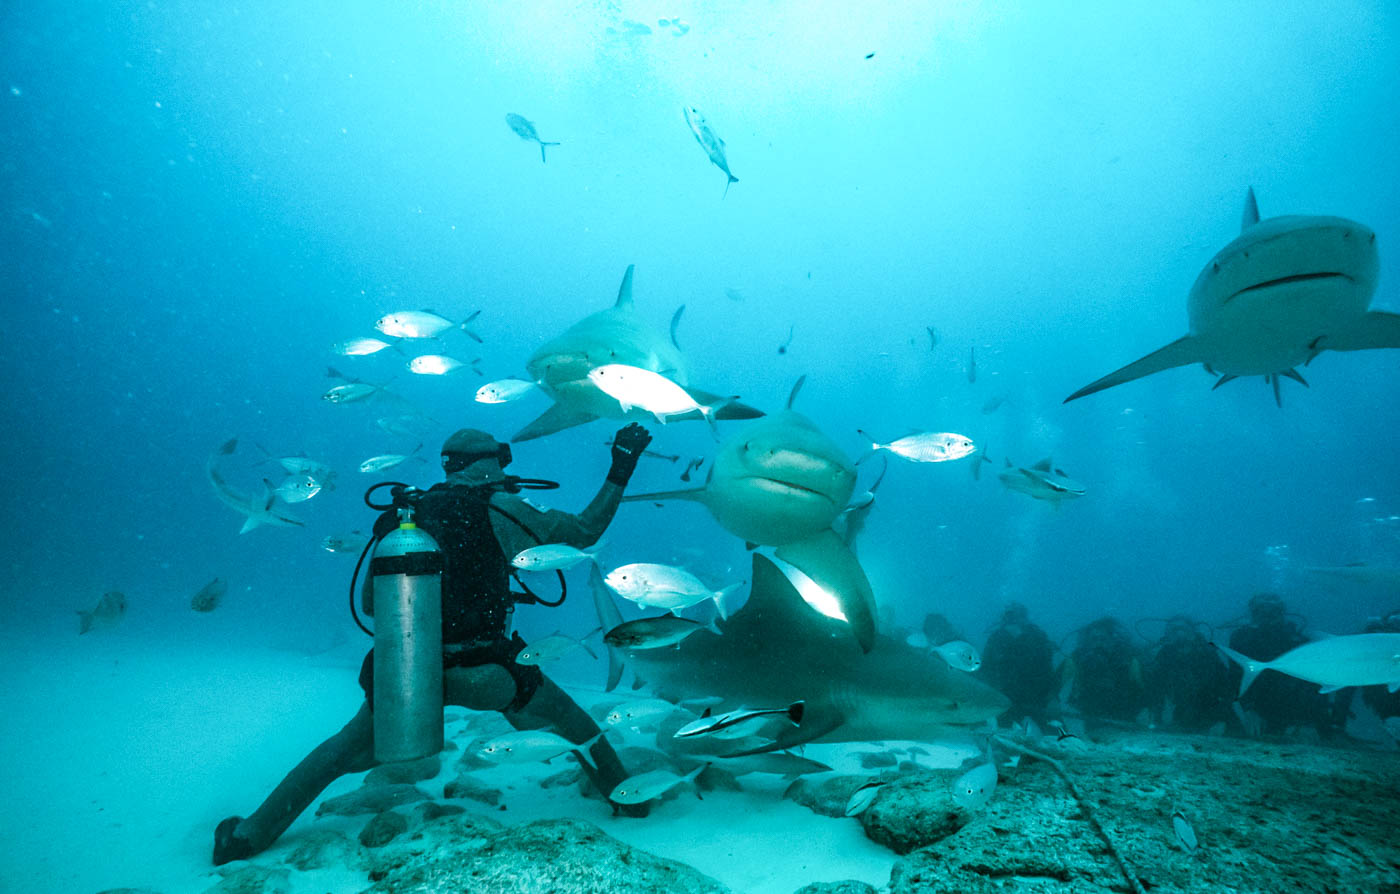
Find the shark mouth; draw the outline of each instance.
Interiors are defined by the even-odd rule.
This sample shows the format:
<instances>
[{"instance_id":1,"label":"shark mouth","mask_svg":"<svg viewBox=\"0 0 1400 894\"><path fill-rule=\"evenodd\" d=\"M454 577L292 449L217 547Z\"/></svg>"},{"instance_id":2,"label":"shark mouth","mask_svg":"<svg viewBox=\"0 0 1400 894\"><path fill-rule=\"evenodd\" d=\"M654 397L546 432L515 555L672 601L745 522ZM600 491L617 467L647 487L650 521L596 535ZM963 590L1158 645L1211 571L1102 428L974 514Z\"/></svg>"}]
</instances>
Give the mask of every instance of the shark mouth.
<instances>
[{"instance_id":1,"label":"shark mouth","mask_svg":"<svg viewBox=\"0 0 1400 894\"><path fill-rule=\"evenodd\" d=\"M1250 292L1260 291L1278 286L1301 282L1338 278L1350 281L1354 281L1353 277L1339 272L1314 272L1308 273L1291 275L1262 282L1243 288L1225 299L1223 303L1227 304L1235 298Z\"/></svg>"},{"instance_id":2,"label":"shark mouth","mask_svg":"<svg viewBox=\"0 0 1400 894\"><path fill-rule=\"evenodd\" d=\"M745 477L750 481L758 483L766 489L779 493L798 494L809 494L820 498L829 503L835 503L827 493L784 480L766 476L752 475Z\"/></svg>"}]
</instances>

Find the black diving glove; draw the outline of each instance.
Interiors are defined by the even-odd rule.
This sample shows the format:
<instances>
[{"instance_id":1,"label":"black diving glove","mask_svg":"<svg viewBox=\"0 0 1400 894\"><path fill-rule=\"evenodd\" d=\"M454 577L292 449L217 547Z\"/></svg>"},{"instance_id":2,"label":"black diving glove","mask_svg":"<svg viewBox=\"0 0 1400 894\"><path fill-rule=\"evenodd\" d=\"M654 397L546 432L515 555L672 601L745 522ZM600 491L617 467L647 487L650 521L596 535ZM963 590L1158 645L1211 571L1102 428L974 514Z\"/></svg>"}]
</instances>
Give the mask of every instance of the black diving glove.
<instances>
[{"instance_id":1,"label":"black diving glove","mask_svg":"<svg viewBox=\"0 0 1400 894\"><path fill-rule=\"evenodd\" d=\"M612 463L606 480L624 488L630 479L640 458L652 437L646 428L634 422L617 431L612 446Z\"/></svg>"}]
</instances>

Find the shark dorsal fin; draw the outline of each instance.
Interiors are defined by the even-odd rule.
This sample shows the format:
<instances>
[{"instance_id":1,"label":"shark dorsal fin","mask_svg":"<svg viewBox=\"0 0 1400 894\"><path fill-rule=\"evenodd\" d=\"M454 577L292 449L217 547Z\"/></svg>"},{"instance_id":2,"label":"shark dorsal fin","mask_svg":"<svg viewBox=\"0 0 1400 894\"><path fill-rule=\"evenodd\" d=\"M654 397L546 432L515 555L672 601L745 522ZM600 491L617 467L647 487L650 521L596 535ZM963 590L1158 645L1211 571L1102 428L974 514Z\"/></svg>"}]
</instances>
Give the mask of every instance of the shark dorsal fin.
<instances>
[{"instance_id":1,"label":"shark dorsal fin","mask_svg":"<svg viewBox=\"0 0 1400 894\"><path fill-rule=\"evenodd\" d=\"M1049 456L1033 465L1031 469L1035 471L1046 472L1052 472L1052 459Z\"/></svg>"},{"instance_id":2,"label":"shark dorsal fin","mask_svg":"<svg viewBox=\"0 0 1400 894\"><path fill-rule=\"evenodd\" d=\"M1242 217L1242 231L1247 230L1258 223L1260 218L1256 197L1252 186L1249 186Z\"/></svg>"},{"instance_id":3,"label":"shark dorsal fin","mask_svg":"<svg viewBox=\"0 0 1400 894\"><path fill-rule=\"evenodd\" d=\"M635 264L628 266L619 288L618 295L614 306L617 308L632 307L633 303L632 287Z\"/></svg>"},{"instance_id":4,"label":"shark dorsal fin","mask_svg":"<svg viewBox=\"0 0 1400 894\"><path fill-rule=\"evenodd\" d=\"M791 410L797 397L805 383L806 375L804 374L798 378L790 392L786 404L786 408Z\"/></svg>"}]
</instances>

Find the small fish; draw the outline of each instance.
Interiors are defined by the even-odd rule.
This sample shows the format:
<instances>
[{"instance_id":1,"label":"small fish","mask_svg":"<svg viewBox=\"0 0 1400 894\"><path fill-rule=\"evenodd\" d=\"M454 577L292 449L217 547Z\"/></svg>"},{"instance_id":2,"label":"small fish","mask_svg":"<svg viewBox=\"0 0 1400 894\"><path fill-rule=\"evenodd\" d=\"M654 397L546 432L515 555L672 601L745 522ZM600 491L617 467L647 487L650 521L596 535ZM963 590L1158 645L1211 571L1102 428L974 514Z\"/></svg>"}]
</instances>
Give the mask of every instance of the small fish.
<instances>
[{"instance_id":1,"label":"small fish","mask_svg":"<svg viewBox=\"0 0 1400 894\"><path fill-rule=\"evenodd\" d=\"M625 703L616 707L604 717L605 722L611 726L635 727L640 728L654 725L682 708L670 702L660 699L652 698Z\"/></svg>"},{"instance_id":2,"label":"small fish","mask_svg":"<svg viewBox=\"0 0 1400 894\"><path fill-rule=\"evenodd\" d=\"M669 770L655 770L629 777L618 784L608 796L609 800L617 804L626 805L639 804L659 797L678 785L692 782L709 766L708 762L683 775L679 775ZM697 797L701 797L697 786L696 791Z\"/></svg>"},{"instance_id":3,"label":"small fish","mask_svg":"<svg viewBox=\"0 0 1400 894\"><path fill-rule=\"evenodd\" d=\"M576 744L554 733L542 730L526 730L508 733L485 742L477 752L477 756L492 763L499 764L526 763L547 761L559 755L574 752L587 752L603 736L603 732L580 744Z\"/></svg>"},{"instance_id":4,"label":"small fish","mask_svg":"<svg viewBox=\"0 0 1400 894\"><path fill-rule=\"evenodd\" d=\"M955 803L970 812L980 810L990 799L995 790L998 780L996 766L989 756L987 761L976 766L959 776L953 783L952 797Z\"/></svg>"},{"instance_id":5,"label":"small fish","mask_svg":"<svg viewBox=\"0 0 1400 894\"><path fill-rule=\"evenodd\" d=\"M479 315L480 310L475 311L459 323L455 323L432 310L402 311L387 314L376 321L375 328L383 334L397 338L435 338L452 329L460 329L477 342L483 341L474 331L469 328L469 324Z\"/></svg>"},{"instance_id":6,"label":"small fish","mask_svg":"<svg viewBox=\"0 0 1400 894\"><path fill-rule=\"evenodd\" d=\"M869 60L873 58L877 54L874 52L870 52L864 56L864 60Z\"/></svg>"},{"instance_id":7,"label":"small fish","mask_svg":"<svg viewBox=\"0 0 1400 894\"><path fill-rule=\"evenodd\" d=\"M362 382L352 382L335 386L323 393L322 399L330 403L341 404L363 401L381 392L388 393L385 386L378 386Z\"/></svg>"},{"instance_id":8,"label":"small fish","mask_svg":"<svg viewBox=\"0 0 1400 894\"><path fill-rule=\"evenodd\" d=\"M556 633L531 641L515 658L517 665L534 666L559 660L577 648L581 648L596 660L597 655L586 643L587 638L601 631L601 627L579 640L560 633Z\"/></svg>"},{"instance_id":9,"label":"small fish","mask_svg":"<svg viewBox=\"0 0 1400 894\"><path fill-rule=\"evenodd\" d=\"M727 618L726 598L743 586L743 582L736 583L714 592L691 573L682 568L660 564L634 563L615 568L604 577L604 583L620 597L643 607L659 608L675 613L708 599L713 600L721 619Z\"/></svg>"},{"instance_id":10,"label":"small fish","mask_svg":"<svg viewBox=\"0 0 1400 894\"><path fill-rule=\"evenodd\" d=\"M930 340L930 351L935 350L939 344L941 340L940 334L936 327L930 326L925 327Z\"/></svg>"},{"instance_id":11,"label":"small fish","mask_svg":"<svg viewBox=\"0 0 1400 894\"><path fill-rule=\"evenodd\" d=\"M999 409L1004 403L1006 399L1004 396L994 396L983 404L981 411L983 415L989 415Z\"/></svg>"},{"instance_id":12,"label":"small fish","mask_svg":"<svg viewBox=\"0 0 1400 894\"><path fill-rule=\"evenodd\" d=\"M973 645L964 641L958 640L948 642L936 647L932 651L940 655L952 668L968 672L975 672L981 665L981 659L979 653Z\"/></svg>"},{"instance_id":13,"label":"small fish","mask_svg":"<svg viewBox=\"0 0 1400 894\"><path fill-rule=\"evenodd\" d=\"M197 612L206 613L214 611L219 605L227 590L227 583L221 578L216 577L196 593L191 600L191 608Z\"/></svg>"},{"instance_id":14,"label":"small fish","mask_svg":"<svg viewBox=\"0 0 1400 894\"><path fill-rule=\"evenodd\" d=\"M685 119L691 131L713 164L726 174L727 180L724 194L726 197L729 185L739 180L730 171L727 160L724 141L717 136L708 124L702 114L695 107L684 107Z\"/></svg>"},{"instance_id":15,"label":"small fish","mask_svg":"<svg viewBox=\"0 0 1400 894\"><path fill-rule=\"evenodd\" d=\"M320 493L323 488L322 483L312 475L303 473L288 476L271 491L284 502L291 504L306 501Z\"/></svg>"},{"instance_id":16,"label":"small fish","mask_svg":"<svg viewBox=\"0 0 1400 894\"><path fill-rule=\"evenodd\" d=\"M705 461L705 457L696 457L689 461L686 466L680 477L681 481L690 481L692 471L698 471Z\"/></svg>"},{"instance_id":17,"label":"small fish","mask_svg":"<svg viewBox=\"0 0 1400 894\"><path fill-rule=\"evenodd\" d=\"M539 572L555 571L570 568L586 560L596 563L598 554L604 547L604 543L599 541L586 551L567 544L543 544L523 550L512 558L511 564L518 569Z\"/></svg>"},{"instance_id":18,"label":"small fish","mask_svg":"<svg viewBox=\"0 0 1400 894\"><path fill-rule=\"evenodd\" d=\"M793 340L795 329L795 324L790 324L789 332L786 340L778 347L777 352L780 355L785 355L787 352Z\"/></svg>"},{"instance_id":19,"label":"small fish","mask_svg":"<svg viewBox=\"0 0 1400 894\"><path fill-rule=\"evenodd\" d=\"M976 446L972 440L960 434L941 432L922 432L910 435L882 444L862 430L858 430L859 434L871 442L870 455L882 449L909 461L923 463L934 463L958 460L976 452Z\"/></svg>"},{"instance_id":20,"label":"small fish","mask_svg":"<svg viewBox=\"0 0 1400 894\"><path fill-rule=\"evenodd\" d=\"M329 535L322 539L320 544L323 549L331 553L360 552L368 543L371 537L358 531L353 531L347 534L337 535Z\"/></svg>"},{"instance_id":21,"label":"small fish","mask_svg":"<svg viewBox=\"0 0 1400 894\"><path fill-rule=\"evenodd\" d=\"M971 384L975 383L977 378L977 367L975 357L975 347L970 348L969 361L967 372L968 382Z\"/></svg>"},{"instance_id":22,"label":"small fish","mask_svg":"<svg viewBox=\"0 0 1400 894\"><path fill-rule=\"evenodd\" d=\"M669 614L658 617L638 619L626 622L611 629L604 636L604 641L611 647L640 650L668 647L680 642L702 629L721 635L712 622L705 624Z\"/></svg>"},{"instance_id":23,"label":"small fish","mask_svg":"<svg viewBox=\"0 0 1400 894\"><path fill-rule=\"evenodd\" d=\"M92 610L78 610L77 613L80 617L80 635L96 630L113 627L120 622L127 608L126 598L124 594L118 591L109 591L101 596Z\"/></svg>"},{"instance_id":24,"label":"small fish","mask_svg":"<svg viewBox=\"0 0 1400 894\"><path fill-rule=\"evenodd\" d=\"M388 348L393 347L392 343L369 337L352 339L334 344L331 349L336 353L345 356L364 356L371 355Z\"/></svg>"},{"instance_id":25,"label":"small fish","mask_svg":"<svg viewBox=\"0 0 1400 894\"><path fill-rule=\"evenodd\" d=\"M506 378L483 385L475 392L475 402L487 404L501 404L517 400L539 389L537 383L526 380L513 378Z\"/></svg>"},{"instance_id":26,"label":"small fish","mask_svg":"<svg viewBox=\"0 0 1400 894\"><path fill-rule=\"evenodd\" d=\"M428 417L416 414L407 414L397 416L377 418L375 425L380 430L391 435L408 438L416 437L421 438L427 434L437 425L436 421Z\"/></svg>"},{"instance_id":27,"label":"small fish","mask_svg":"<svg viewBox=\"0 0 1400 894\"><path fill-rule=\"evenodd\" d=\"M745 301L745 296L742 290L734 287L728 287L724 289L725 296L731 301L738 303Z\"/></svg>"},{"instance_id":28,"label":"small fish","mask_svg":"<svg viewBox=\"0 0 1400 894\"><path fill-rule=\"evenodd\" d=\"M865 783L854 791L846 803L844 815L848 817L858 816L866 811L873 803L886 783L877 781Z\"/></svg>"},{"instance_id":29,"label":"small fish","mask_svg":"<svg viewBox=\"0 0 1400 894\"><path fill-rule=\"evenodd\" d=\"M395 454L378 455L365 460L358 466L361 473L370 474L387 470L397 466L410 459L417 459L424 462L421 457L416 456L417 452L422 449L423 444L419 443L410 453L401 455Z\"/></svg>"},{"instance_id":30,"label":"small fish","mask_svg":"<svg viewBox=\"0 0 1400 894\"><path fill-rule=\"evenodd\" d=\"M674 733L674 738L688 738L700 736L714 736L724 738L736 738L751 734L772 718L785 717L792 726L800 726L805 712L805 702L798 700L784 708L769 709L737 710L718 715L706 715L682 727ZM732 735L719 735L723 733Z\"/></svg>"},{"instance_id":31,"label":"small fish","mask_svg":"<svg viewBox=\"0 0 1400 894\"><path fill-rule=\"evenodd\" d=\"M469 364L447 355L433 354L415 356L408 362L407 366L410 371L419 375L445 375L469 367L480 374L476 366L479 360L474 360Z\"/></svg>"},{"instance_id":32,"label":"small fish","mask_svg":"<svg viewBox=\"0 0 1400 894\"><path fill-rule=\"evenodd\" d=\"M546 163L546 146L560 146L560 142L548 142L541 140L534 124L519 114L509 113L504 117L508 127L522 139L528 141L533 141L539 144L541 153L542 163Z\"/></svg>"},{"instance_id":33,"label":"small fish","mask_svg":"<svg viewBox=\"0 0 1400 894\"><path fill-rule=\"evenodd\" d=\"M1194 854L1198 847L1198 840L1194 830L1180 809L1174 808L1172 815L1172 824L1175 837L1179 846L1188 854Z\"/></svg>"},{"instance_id":34,"label":"small fish","mask_svg":"<svg viewBox=\"0 0 1400 894\"><path fill-rule=\"evenodd\" d=\"M713 430L715 424L714 413L735 399L731 398L718 401L711 405L701 405L681 386L660 374L643 368L621 364L605 364L589 370L587 377L598 389L619 402L624 413L635 407L652 414L660 424L665 424L669 417L698 411Z\"/></svg>"},{"instance_id":35,"label":"small fish","mask_svg":"<svg viewBox=\"0 0 1400 894\"><path fill-rule=\"evenodd\" d=\"M1014 467L1008 457L1005 461L1005 469L998 475L999 479L1007 489L1024 494L1032 498L1049 502L1057 509L1063 500L1078 498L1088 492L1084 485L1070 478L1061 470L1053 467L1051 459L1047 458L1028 468Z\"/></svg>"}]
</instances>

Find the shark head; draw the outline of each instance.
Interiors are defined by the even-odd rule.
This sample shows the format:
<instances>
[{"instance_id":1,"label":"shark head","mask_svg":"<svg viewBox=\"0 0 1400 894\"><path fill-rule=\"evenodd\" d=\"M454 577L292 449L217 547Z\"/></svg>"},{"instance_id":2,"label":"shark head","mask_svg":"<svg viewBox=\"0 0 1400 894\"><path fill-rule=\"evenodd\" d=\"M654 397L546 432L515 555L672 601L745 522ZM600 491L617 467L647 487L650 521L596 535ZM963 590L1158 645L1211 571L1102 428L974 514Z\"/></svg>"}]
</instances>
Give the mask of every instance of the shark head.
<instances>
[{"instance_id":1,"label":"shark head","mask_svg":"<svg viewBox=\"0 0 1400 894\"><path fill-rule=\"evenodd\" d=\"M1367 310L1375 291L1380 266L1375 233L1358 222L1331 216L1287 216L1260 220L1252 188L1247 197L1242 233L1220 251L1201 271L1188 296L1189 334L1085 386L1066 398L1066 402L1163 370L1198 363L1219 377L1215 387L1240 376L1261 375L1273 387L1275 399L1280 405L1279 384L1286 377L1307 385L1294 366L1309 364L1320 352L1400 347L1400 314Z\"/></svg>"},{"instance_id":2,"label":"shark head","mask_svg":"<svg viewBox=\"0 0 1400 894\"><path fill-rule=\"evenodd\" d=\"M1187 297L1190 328L1211 368L1225 375L1271 375L1307 362L1316 352L1316 339L1344 327L1365 313L1377 285L1379 262L1375 233L1360 223L1337 217L1317 216L1288 216L1269 219L1246 227L1240 236L1223 248L1201 272Z\"/></svg>"},{"instance_id":3,"label":"shark head","mask_svg":"<svg viewBox=\"0 0 1400 894\"><path fill-rule=\"evenodd\" d=\"M1010 705L1006 698L970 674L952 669L941 658L892 638L879 637L869 651L863 650L839 622L820 614L804 601L786 575L769 558L754 554L752 588L748 601L722 625L722 636L702 630L679 643L676 648L626 652L626 659L666 697L719 696L725 702L715 710L783 706L801 700L806 708L800 723L780 730L771 740L739 746L747 753L791 748L806 742L931 738L996 717Z\"/></svg>"},{"instance_id":4,"label":"shark head","mask_svg":"<svg viewBox=\"0 0 1400 894\"><path fill-rule=\"evenodd\" d=\"M634 266L628 266L613 306L588 316L537 349L526 364L528 374L555 402L552 407L511 438L515 441L530 440L599 418L622 418L629 415L614 398L601 391L587 376L594 367L612 363L633 366L659 373L683 386L688 383L684 357L671 339L647 326L636 312L632 292ZM757 418L762 413L739 402L730 402L715 413L719 419ZM697 389L687 389L701 405L712 405L719 396ZM701 418L699 411L674 419ZM647 414L635 413L639 418Z\"/></svg>"},{"instance_id":5,"label":"shark head","mask_svg":"<svg viewBox=\"0 0 1400 894\"><path fill-rule=\"evenodd\" d=\"M855 467L840 448L806 417L789 410L746 427L722 445L711 467L704 501L724 529L750 542L778 546L828 529L850 500L855 484Z\"/></svg>"}]
</instances>

